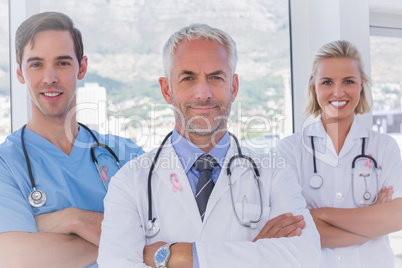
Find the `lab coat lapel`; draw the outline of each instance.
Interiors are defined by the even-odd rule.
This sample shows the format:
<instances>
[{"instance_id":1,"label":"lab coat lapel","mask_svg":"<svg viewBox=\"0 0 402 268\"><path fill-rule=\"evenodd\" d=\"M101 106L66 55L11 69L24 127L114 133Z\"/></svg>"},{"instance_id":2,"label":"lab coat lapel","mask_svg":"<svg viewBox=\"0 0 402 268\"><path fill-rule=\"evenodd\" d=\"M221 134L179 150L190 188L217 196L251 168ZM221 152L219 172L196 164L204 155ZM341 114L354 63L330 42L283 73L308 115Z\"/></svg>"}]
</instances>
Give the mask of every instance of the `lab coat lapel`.
<instances>
[{"instance_id":1,"label":"lab coat lapel","mask_svg":"<svg viewBox=\"0 0 402 268\"><path fill-rule=\"evenodd\" d=\"M339 157L341 158L349 152L354 147L356 142L358 142L362 143L362 138L368 138L368 132L366 128L362 125L356 116L355 116L351 127L344 144L340 152ZM366 148L367 146L368 140L366 140Z\"/></svg>"},{"instance_id":2,"label":"lab coat lapel","mask_svg":"<svg viewBox=\"0 0 402 268\"><path fill-rule=\"evenodd\" d=\"M315 118L312 116L309 117L309 123L305 125L305 129L303 129L303 146L312 156L313 154L311 143L311 137L314 137L315 153L315 157L321 161L333 167L338 166L338 156L333 145L332 141L326 132L322 123L321 118L321 114Z\"/></svg>"},{"instance_id":3,"label":"lab coat lapel","mask_svg":"<svg viewBox=\"0 0 402 268\"><path fill-rule=\"evenodd\" d=\"M187 177L181 165L181 163L171 143L167 143L161 153L158 162L159 162L158 167L155 174L157 176L160 183L164 184L163 191L168 191L172 193L171 196L177 199L181 206L184 211L185 215L190 218L194 225L197 231L202 229L202 223L197 205ZM171 175L176 173L177 177L177 181L178 185L176 183L176 178L172 178L175 182L172 182ZM181 185L182 190L178 189ZM173 209L181 209L177 207ZM176 191L173 190L176 188Z\"/></svg>"}]
</instances>

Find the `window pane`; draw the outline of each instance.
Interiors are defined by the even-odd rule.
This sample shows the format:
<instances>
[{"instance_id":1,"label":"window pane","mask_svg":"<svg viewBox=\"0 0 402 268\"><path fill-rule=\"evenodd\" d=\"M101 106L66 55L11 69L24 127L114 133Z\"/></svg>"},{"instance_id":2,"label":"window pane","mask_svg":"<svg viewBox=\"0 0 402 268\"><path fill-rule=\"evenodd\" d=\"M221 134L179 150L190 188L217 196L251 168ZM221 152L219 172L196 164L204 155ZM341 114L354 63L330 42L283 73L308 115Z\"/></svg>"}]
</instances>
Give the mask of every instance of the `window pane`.
<instances>
[{"instance_id":1,"label":"window pane","mask_svg":"<svg viewBox=\"0 0 402 268\"><path fill-rule=\"evenodd\" d=\"M78 103L85 102L87 106L79 105L78 119L98 130L132 138L147 150L157 146L174 125L172 109L165 102L160 92L158 77L163 76L162 61L162 47L172 33L182 27L195 22L204 23L220 28L230 34L236 42L239 56L237 71L240 79L240 90L236 101L232 107L230 130L243 139L247 138L249 142L243 144L262 151L268 151L278 137L291 134L290 56L289 39L288 0L255 1L235 0L230 2L221 0L177 1L60 1L42 0L41 11L54 10L61 11L71 16L83 34L86 54L89 59L89 71L78 91ZM97 93L96 104L88 104ZM81 116L82 111L93 115Z\"/></svg>"},{"instance_id":2,"label":"window pane","mask_svg":"<svg viewBox=\"0 0 402 268\"><path fill-rule=\"evenodd\" d=\"M10 81L9 58L9 27L8 0L0 0L0 62L0 142L3 142L7 135L11 134L10 104Z\"/></svg>"},{"instance_id":3,"label":"window pane","mask_svg":"<svg viewBox=\"0 0 402 268\"><path fill-rule=\"evenodd\" d=\"M398 38L375 36L370 36L371 56L371 69L373 84L373 129L380 132L388 134L395 138L402 150L402 104L401 100L402 96L402 70L401 66L402 52L402 38ZM395 254L396 267L402 267L402 231L390 235L390 242Z\"/></svg>"}]
</instances>

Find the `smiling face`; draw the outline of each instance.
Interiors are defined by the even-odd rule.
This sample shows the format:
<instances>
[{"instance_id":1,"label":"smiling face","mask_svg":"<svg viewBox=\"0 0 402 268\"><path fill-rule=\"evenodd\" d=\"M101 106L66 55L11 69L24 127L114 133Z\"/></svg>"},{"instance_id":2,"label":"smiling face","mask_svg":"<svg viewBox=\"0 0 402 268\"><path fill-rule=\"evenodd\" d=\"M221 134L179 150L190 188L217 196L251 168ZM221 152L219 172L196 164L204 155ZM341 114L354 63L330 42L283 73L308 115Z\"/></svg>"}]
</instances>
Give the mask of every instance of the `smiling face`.
<instances>
[{"instance_id":1,"label":"smiling face","mask_svg":"<svg viewBox=\"0 0 402 268\"><path fill-rule=\"evenodd\" d=\"M223 45L213 41L202 39L197 40L183 41L176 47L172 60L173 69L172 67L170 84L166 78L160 78L161 89L164 97L168 103L172 103L175 108L176 127L179 133L184 136L184 133L201 136L223 136L227 129L227 121L229 116L231 104L234 101L238 91L238 78L236 74L232 74L229 63L228 53Z\"/></svg>"},{"instance_id":2,"label":"smiling face","mask_svg":"<svg viewBox=\"0 0 402 268\"><path fill-rule=\"evenodd\" d=\"M28 91L30 95L32 112L32 119L43 118L56 118L64 120L67 114L76 105L76 95L77 79L83 79L85 75L87 66L87 58L83 57L80 67L75 53L73 40L71 34L67 31L58 31L50 30L41 32L35 34L34 47L30 42L25 46L21 63L21 65L17 70L17 76L20 82L27 85Z\"/></svg>"},{"instance_id":3,"label":"smiling face","mask_svg":"<svg viewBox=\"0 0 402 268\"><path fill-rule=\"evenodd\" d=\"M360 95L363 85L358 66L355 60L348 58L327 58L321 60L318 64L314 85L317 99L322 111L322 122L325 124L331 122L346 122L351 124L353 121L355 110L360 100Z\"/></svg>"}]
</instances>

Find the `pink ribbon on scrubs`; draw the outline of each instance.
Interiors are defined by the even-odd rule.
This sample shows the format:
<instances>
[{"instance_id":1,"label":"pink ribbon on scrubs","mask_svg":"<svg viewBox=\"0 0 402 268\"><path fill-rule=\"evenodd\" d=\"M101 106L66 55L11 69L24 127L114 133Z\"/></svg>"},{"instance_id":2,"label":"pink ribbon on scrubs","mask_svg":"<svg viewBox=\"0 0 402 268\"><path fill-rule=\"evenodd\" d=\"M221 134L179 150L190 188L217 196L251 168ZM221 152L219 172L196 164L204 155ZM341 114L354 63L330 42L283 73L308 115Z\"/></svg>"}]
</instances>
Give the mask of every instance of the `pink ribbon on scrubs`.
<instances>
[{"instance_id":1,"label":"pink ribbon on scrubs","mask_svg":"<svg viewBox=\"0 0 402 268\"><path fill-rule=\"evenodd\" d=\"M178 181L178 177L177 174L173 173L174 174L171 174L170 178L172 183L173 183L174 186L173 191L176 192L178 188L181 192L183 189L184 188L180 185L179 185Z\"/></svg>"},{"instance_id":2,"label":"pink ribbon on scrubs","mask_svg":"<svg viewBox=\"0 0 402 268\"><path fill-rule=\"evenodd\" d=\"M101 174L103 179L107 182L109 182L109 179L107 175L107 166L105 165L101 167ZM102 180L101 177L100 180Z\"/></svg>"}]
</instances>

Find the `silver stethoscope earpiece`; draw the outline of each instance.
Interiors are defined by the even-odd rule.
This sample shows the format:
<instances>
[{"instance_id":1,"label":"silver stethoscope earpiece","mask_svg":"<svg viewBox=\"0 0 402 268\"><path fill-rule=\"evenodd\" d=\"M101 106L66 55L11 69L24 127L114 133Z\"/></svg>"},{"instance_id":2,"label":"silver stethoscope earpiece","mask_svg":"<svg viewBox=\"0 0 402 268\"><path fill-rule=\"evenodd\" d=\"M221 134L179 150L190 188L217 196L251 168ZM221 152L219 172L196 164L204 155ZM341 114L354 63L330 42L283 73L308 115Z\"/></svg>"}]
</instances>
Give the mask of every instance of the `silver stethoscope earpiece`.
<instances>
[{"instance_id":1,"label":"silver stethoscope earpiece","mask_svg":"<svg viewBox=\"0 0 402 268\"><path fill-rule=\"evenodd\" d=\"M233 209L237 220L241 225L253 229L257 228L257 223L261 220L263 212L263 204L261 188L260 174L256 164L254 160L248 156L242 154L239 143L237 139L233 134L229 132L229 134L234 140L238 149L238 154L230 158L227 168L227 173L229 180L229 186L230 190ZM260 214L258 218L254 220L251 220L243 217L242 221L236 211L233 199L232 185L231 178L231 172L230 168L233 161L240 158L248 160L252 164L257 185L259 191L260 203ZM152 189L151 184L152 174L154 170L156 163L163 148L169 137L172 135L173 131L171 131L164 139L158 149L152 162L148 176L148 220L145 227L145 234L147 238L152 238L156 236L160 230L160 224L158 218L153 218L152 211ZM245 203L243 197L243 206Z\"/></svg>"},{"instance_id":2,"label":"silver stethoscope earpiece","mask_svg":"<svg viewBox=\"0 0 402 268\"><path fill-rule=\"evenodd\" d=\"M36 189L36 183L35 183L29 158L25 145L24 138L24 134L26 126L27 125L23 125L21 132L21 140L23 152L25 157L28 171L33 191L29 194L28 199L29 204L33 207L39 207L43 206L46 202L47 198L46 194L42 191ZM96 143L91 148L91 156L94 163L99 174L103 184L107 192L107 186L101 173L99 168L97 159L95 155L95 148L99 146L104 148L108 150L115 159L118 167L120 170L120 164L119 160L117 156L110 147L104 144L100 143L92 131L86 126L83 124L77 123L89 132L94 139Z\"/></svg>"}]
</instances>

